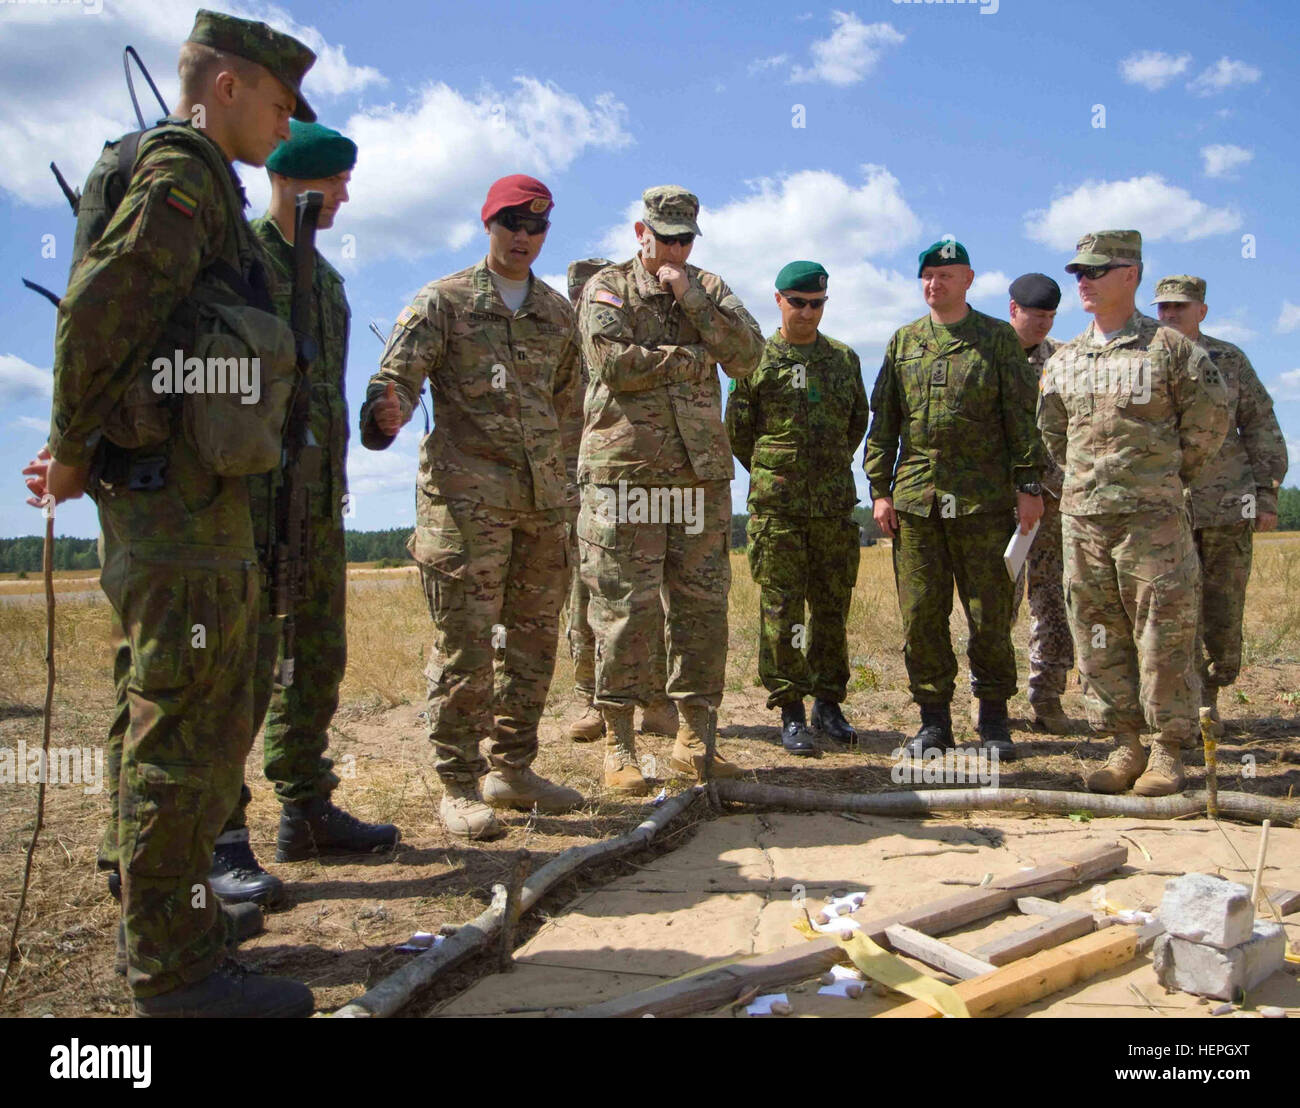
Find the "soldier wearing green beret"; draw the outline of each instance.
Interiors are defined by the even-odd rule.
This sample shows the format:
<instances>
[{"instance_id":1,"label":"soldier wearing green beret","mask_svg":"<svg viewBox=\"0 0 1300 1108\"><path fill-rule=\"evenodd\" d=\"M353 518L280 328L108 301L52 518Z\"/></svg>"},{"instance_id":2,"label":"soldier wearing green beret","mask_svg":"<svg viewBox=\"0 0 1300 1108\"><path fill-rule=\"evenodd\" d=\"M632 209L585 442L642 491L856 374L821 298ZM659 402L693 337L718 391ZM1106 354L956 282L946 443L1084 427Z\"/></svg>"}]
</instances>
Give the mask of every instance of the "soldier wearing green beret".
<instances>
[{"instance_id":1,"label":"soldier wearing green beret","mask_svg":"<svg viewBox=\"0 0 1300 1108\"><path fill-rule=\"evenodd\" d=\"M846 619L859 564L860 536L852 512L857 500L851 462L869 421L868 402L856 352L818 330L827 299L828 273L816 262L795 260L777 274L775 299L782 318L780 328L768 339L755 374L731 382L725 421L735 457L750 474L748 538L751 573L760 590L759 676L768 692L768 707L782 711L782 746L792 754L811 755L817 751L806 729L804 697L813 696L812 726L839 743L856 742L856 733L841 714L849 677Z\"/></svg>"},{"instance_id":2,"label":"soldier wearing green beret","mask_svg":"<svg viewBox=\"0 0 1300 1108\"><path fill-rule=\"evenodd\" d=\"M907 749L913 758L954 747L950 707L958 668L949 633L954 580L970 630L968 652L973 690L979 701L980 746L1014 759L1006 702L1016 691L1015 657L1010 635L1013 586L1003 563L1003 551L1014 529L1013 507L1026 534L1041 515L1041 446L1032 420L1036 385L1018 337L1008 324L970 308L965 299L974 277L964 245L945 238L920 253L918 274L930 313L898 330L890 340L871 400L874 416L863 457L877 524L893 541L893 559L905 640L904 652L912 696L921 708L921 728Z\"/></svg>"},{"instance_id":3,"label":"soldier wearing green beret","mask_svg":"<svg viewBox=\"0 0 1300 1108\"><path fill-rule=\"evenodd\" d=\"M1219 690L1234 683L1240 670L1245 593L1251 570L1254 531L1272 531L1277 525L1277 492L1288 468L1288 450L1269 396L1245 354L1237 346L1204 333L1199 327L1207 313L1205 280L1191 275L1175 275L1158 281L1153 302L1161 322L1174 328L1206 351L1222 378L1227 393L1231 427L1220 448L1197 477L1190 491L1193 535L1201 568L1201 600L1195 656L1201 681L1201 707L1222 733L1217 701Z\"/></svg>"},{"instance_id":4,"label":"soldier wearing green beret","mask_svg":"<svg viewBox=\"0 0 1300 1108\"><path fill-rule=\"evenodd\" d=\"M98 165L82 194L76 259L61 307L56 342L54 402L48 448L28 470L32 492L60 500L90 492L99 509L103 547L102 584L113 609L119 708L109 735L109 770L119 778L100 860L120 869L125 954L136 1014L150 1017L307 1015L313 1007L310 989L282 978L252 976L226 956L226 926L207 882L215 838L238 799L244 762L253 742L260 585L248 477L228 472L204 450L199 401L139 387L180 347L190 355L206 340L204 304L237 305L263 334L293 348L287 327L275 317L268 290L275 279L243 215L233 160L260 167L289 132L289 117L314 121L299 84L316 56L300 42L259 23L201 10L179 59L181 95L174 118L142 133L121 201L105 210ZM267 366L281 361L276 349L253 348Z\"/></svg>"}]
</instances>

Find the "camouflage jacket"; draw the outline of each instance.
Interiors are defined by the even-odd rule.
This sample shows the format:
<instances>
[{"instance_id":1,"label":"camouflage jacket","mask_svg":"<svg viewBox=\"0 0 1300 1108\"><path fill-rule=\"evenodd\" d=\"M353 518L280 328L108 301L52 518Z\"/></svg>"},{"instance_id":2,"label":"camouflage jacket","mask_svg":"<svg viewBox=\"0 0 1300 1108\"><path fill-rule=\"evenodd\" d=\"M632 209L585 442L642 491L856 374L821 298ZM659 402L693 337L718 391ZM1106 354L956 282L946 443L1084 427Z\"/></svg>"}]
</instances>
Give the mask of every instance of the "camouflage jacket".
<instances>
[{"instance_id":1,"label":"camouflage jacket","mask_svg":"<svg viewBox=\"0 0 1300 1108\"><path fill-rule=\"evenodd\" d=\"M1273 402L1244 353L1233 344L1202 334L1198 340L1223 378L1229 414L1229 429L1217 454L1211 458L1197 476L1190 492L1194 528L1234 524L1262 513L1277 513L1277 490L1288 469L1287 445L1273 410Z\"/></svg>"},{"instance_id":2,"label":"camouflage jacket","mask_svg":"<svg viewBox=\"0 0 1300 1108\"><path fill-rule=\"evenodd\" d=\"M954 339L942 345L928 314L898 329L889 342L872 396L873 421L865 444L864 465L873 499L892 497L895 510L929 516L937 496L950 514L963 515L1006 509L1016 505L1016 485L1040 480L1042 466L1041 447L1033 421L1034 379L1017 336L1009 324L970 308L966 317L948 328Z\"/></svg>"},{"instance_id":3,"label":"camouflage jacket","mask_svg":"<svg viewBox=\"0 0 1300 1108\"><path fill-rule=\"evenodd\" d=\"M747 510L752 514L807 517L844 516L858 503L853 472L854 455L869 422L868 403L858 357L850 347L819 333L811 350L795 348L777 331L768 340L758 367L752 376L731 382L725 421L734 455L751 475Z\"/></svg>"},{"instance_id":4,"label":"camouflage jacket","mask_svg":"<svg viewBox=\"0 0 1300 1108\"><path fill-rule=\"evenodd\" d=\"M429 379L434 412L434 427L421 443L420 482L429 494L518 511L531 511L577 506L576 490L569 481L566 459L577 451L581 425L579 401L580 354L572 309L567 299L533 274L525 302L512 314L495 288L485 261L426 285L399 316L382 356L379 372L371 378L360 418L362 443L370 449L384 449L394 440L379 431L371 416L372 403L392 381L407 411L416 405L424 379Z\"/></svg>"},{"instance_id":5,"label":"camouflage jacket","mask_svg":"<svg viewBox=\"0 0 1300 1108\"><path fill-rule=\"evenodd\" d=\"M728 376L738 378L753 373L763 349L762 333L739 299L717 275L686 265L690 287L679 302L648 273L639 257L603 269L586 284L579 306L579 325L590 378L585 399L585 418L579 463L579 482L607 484L622 480L641 485L684 485L706 480L730 480L735 472L722 420L721 391L714 364L720 363Z\"/></svg>"},{"instance_id":6,"label":"camouflage jacket","mask_svg":"<svg viewBox=\"0 0 1300 1108\"><path fill-rule=\"evenodd\" d=\"M1046 364L1037 419L1048 451L1066 472L1060 510L1075 516L1183 509L1185 490L1221 445L1229 425L1226 395L1220 375L1206 354L1176 331L1137 311L1108 343L1097 333L1095 321L1079 336L1059 348Z\"/></svg>"},{"instance_id":7,"label":"camouflage jacket","mask_svg":"<svg viewBox=\"0 0 1300 1108\"><path fill-rule=\"evenodd\" d=\"M1064 475L1060 466L1052 459L1044 446L1043 453L1043 465L1041 482L1045 491L1054 497L1059 501L1062 492ZM1026 352L1027 359L1031 368L1037 377L1040 390L1045 364L1050 357L1062 344L1057 340L1047 337L1034 348Z\"/></svg>"}]
</instances>

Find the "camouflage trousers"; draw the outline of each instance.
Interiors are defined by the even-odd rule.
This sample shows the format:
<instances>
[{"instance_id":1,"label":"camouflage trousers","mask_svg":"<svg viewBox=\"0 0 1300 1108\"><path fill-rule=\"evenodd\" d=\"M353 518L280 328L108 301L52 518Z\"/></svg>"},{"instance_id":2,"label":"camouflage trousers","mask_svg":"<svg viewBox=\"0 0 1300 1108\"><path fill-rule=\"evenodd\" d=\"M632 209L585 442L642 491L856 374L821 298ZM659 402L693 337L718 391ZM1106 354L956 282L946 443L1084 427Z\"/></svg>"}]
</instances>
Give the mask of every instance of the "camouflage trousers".
<instances>
[{"instance_id":1,"label":"camouflage trousers","mask_svg":"<svg viewBox=\"0 0 1300 1108\"><path fill-rule=\"evenodd\" d=\"M729 481L708 481L681 490L683 506L688 496L695 511L691 520L653 523L619 522L602 509L601 487L584 484L578 526L581 573L589 591L589 621L595 637L595 703L602 708L651 703L660 687L659 672L651 663L660 618L666 623L667 693L674 701L691 700L717 707L722 699L727 648L727 598L731 581L729 547L731 502Z\"/></svg>"},{"instance_id":2,"label":"camouflage trousers","mask_svg":"<svg viewBox=\"0 0 1300 1108\"><path fill-rule=\"evenodd\" d=\"M1193 645L1199 598L1199 574L1189 520L1184 511L1067 516L1063 522L1066 600L1091 729L1101 733L1155 731L1179 739L1197 730L1197 679L1193 665Z\"/></svg>"},{"instance_id":3,"label":"camouflage trousers","mask_svg":"<svg viewBox=\"0 0 1300 1108\"><path fill-rule=\"evenodd\" d=\"M1032 703L1059 698L1064 694L1069 674L1074 665L1074 652L1064 597L1062 519L1057 498L1046 492L1043 496L1044 510L1038 532L1015 586L1012 625L1017 621L1026 581L1030 611L1028 699Z\"/></svg>"},{"instance_id":4,"label":"camouflage trousers","mask_svg":"<svg viewBox=\"0 0 1300 1108\"><path fill-rule=\"evenodd\" d=\"M768 709L797 702L808 696L840 703L845 699L850 674L846 630L846 620L860 560L860 531L855 519L843 517L794 519L769 516L750 516L747 526L751 575L760 588L759 676L768 693Z\"/></svg>"},{"instance_id":5,"label":"camouflage trousers","mask_svg":"<svg viewBox=\"0 0 1300 1108\"><path fill-rule=\"evenodd\" d=\"M1014 585L1006 571L1002 555L1015 524L1009 511L986 512L949 518L942 517L937 497L930 517L898 512L899 529L893 543L893 563L904 634L904 655L912 698L919 704L948 704L953 697L958 666L951 642L950 622L955 584L970 631L967 653L973 694L981 699L1006 700L1016 693L1016 663L1010 632Z\"/></svg>"},{"instance_id":6,"label":"camouflage trousers","mask_svg":"<svg viewBox=\"0 0 1300 1108\"><path fill-rule=\"evenodd\" d=\"M1202 592L1196 643L1196 667L1203 684L1208 687L1222 687L1234 684L1241 669L1242 631L1246 591L1251 569L1253 550L1253 520L1246 520L1239 523L1198 529L1193 532L1201 572Z\"/></svg>"},{"instance_id":7,"label":"camouflage trousers","mask_svg":"<svg viewBox=\"0 0 1300 1108\"><path fill-rule=\"evenodd\" d=\"M527 768L537 754L539 723L554 669L559 617L569 576L570 510L517 511L435 496L417 489L417 525L409 546L420 570L435 634L425 672L428 690L429 737L434 746L436 770L445 781L471 783L490 769L479 749L480 739L490 739L489 754L492 769Z\"/></svg>"}]
</instances>

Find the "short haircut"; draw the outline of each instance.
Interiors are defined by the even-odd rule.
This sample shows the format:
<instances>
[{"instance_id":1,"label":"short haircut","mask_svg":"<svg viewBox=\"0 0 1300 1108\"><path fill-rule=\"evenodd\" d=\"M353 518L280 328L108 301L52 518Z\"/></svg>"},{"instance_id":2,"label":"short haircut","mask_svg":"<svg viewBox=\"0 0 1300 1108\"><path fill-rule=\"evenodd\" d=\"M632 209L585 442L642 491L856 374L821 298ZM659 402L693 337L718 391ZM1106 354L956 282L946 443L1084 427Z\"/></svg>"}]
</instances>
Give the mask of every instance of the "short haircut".
<instances>
[{"instance_id":1,"label":"short haircut","mask_svg":"<svg viewBox=\"0 0 1300 1108\"><path fill-rule=\"evenodd\" d=\"M207 87L216 74L223 71L230 71L246 84L256 87L267 70L258 63L240 56L217 50L204 44L186 41L181 47L178 62L178 70L182 98L190 102L202 100L207 91Z\"/></svg>"}]
</instances>

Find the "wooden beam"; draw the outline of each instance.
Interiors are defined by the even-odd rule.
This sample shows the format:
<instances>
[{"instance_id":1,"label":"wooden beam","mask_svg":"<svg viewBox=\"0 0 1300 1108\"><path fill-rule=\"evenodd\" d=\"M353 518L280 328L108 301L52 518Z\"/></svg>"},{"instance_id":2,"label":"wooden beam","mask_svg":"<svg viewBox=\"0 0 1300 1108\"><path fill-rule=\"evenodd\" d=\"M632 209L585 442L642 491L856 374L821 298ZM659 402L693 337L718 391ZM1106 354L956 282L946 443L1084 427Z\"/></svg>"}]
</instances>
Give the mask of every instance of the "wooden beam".
<instances>
[{"instance_id":1,"label":"wooden beam","mask_svg":"<svg viewBox=\"0 0 1300 1108\"><path fill-rule=\"evenodd\" d=\"M983 944L971 953L975 956L997 967L1090 933L1096 928L1091 912L1074 909L1055 914L1029 927Z\"/></svg>"},{"instance_id":2,"label":"wooden beam","mask_svg":"<svg viewBox=\"0 0 1300 1108\"><path fill-rule=\"evenodd\" d=\"M1267 898L1277 910L1281 916L1285 916L1300 909L1300 891L1290 890L1280 890L1268 894Z\"/></svg>"},{"instance_id":3,"label":"wooden beam","mask_svg":"<svg viewBox=\"0 0 1300 1108\"><path fill-rule=\"evenodd\" d=\"M987 975L958 983L955 988L973 1017L992 1017L1002 1015L1126 963L1136 956L1138 940L1137 930L1127 927L1114 927L1093 933L1004 966ZM911 1001L879 1014L874 1018L935 1018L940 1014L924 1002Z\"/></svg>"},{"instance_id":4,"label":"wooden beam","mask_svg":"<svg viewBox=\"0 0 1300 1108\"><path fill-rule=\"evenodd\" d=\"M886 928L886 935L895 952L908 955L932 967L963 980L978 977L996 970L996 965L964 952L948 944L905 925L896 924Z\"/></svg>"}]
</instances>

